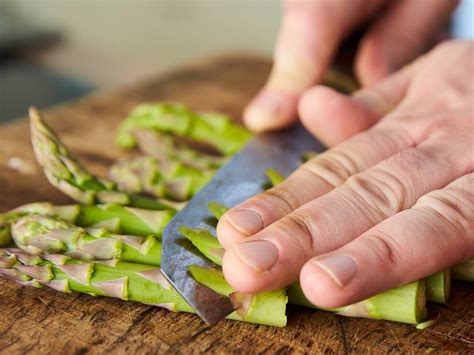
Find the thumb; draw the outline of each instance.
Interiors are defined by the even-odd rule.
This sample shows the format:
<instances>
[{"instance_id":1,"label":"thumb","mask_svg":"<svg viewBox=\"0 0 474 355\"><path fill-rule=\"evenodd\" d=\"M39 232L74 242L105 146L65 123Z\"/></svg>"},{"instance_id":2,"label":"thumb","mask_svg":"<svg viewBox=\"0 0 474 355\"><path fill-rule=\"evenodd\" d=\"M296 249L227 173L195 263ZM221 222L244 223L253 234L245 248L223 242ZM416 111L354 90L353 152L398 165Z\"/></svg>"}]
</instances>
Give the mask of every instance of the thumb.
<instances>
[{"instance_id":1,"label":"thumb","mask_svg":"<svg viewBox=\"0 0 474 355\"><path fill-rule=\"evenodd\" d=\"M244 112L244 123L255 132L281 128L290 124L296 119L298 98L307 88L322 80L324 73L344 35L354 26L376 11L381 4L382 0L363 1L359 0L350 1L340 0L330 1L311 0L307 1L285 1L283 20L274 55L274 65L266 85L247 107Z\"/></svg>"}]
</instances>

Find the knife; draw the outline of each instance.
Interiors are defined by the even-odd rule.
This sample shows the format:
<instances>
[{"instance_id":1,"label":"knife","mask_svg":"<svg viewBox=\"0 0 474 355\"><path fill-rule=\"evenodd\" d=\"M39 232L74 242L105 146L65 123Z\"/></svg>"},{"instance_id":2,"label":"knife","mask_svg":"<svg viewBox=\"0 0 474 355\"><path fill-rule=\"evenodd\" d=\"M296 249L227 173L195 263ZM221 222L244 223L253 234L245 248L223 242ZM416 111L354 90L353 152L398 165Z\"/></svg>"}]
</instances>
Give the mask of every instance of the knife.
<instances>
[{"instance_id":1,"label":"knife","mask_svg":"<svg viewBox=\"0 0 474 355\"><path fill-rule=\"evenodd\" d=\"M186 226L190 228L203 228L209 230L215 236L215 222L207 207L209 202L217 202L227 207L232 207L254 195L264 191L269 182L265 171L270 168L274 169L284 176L291 174L301 163L302 154L307 151L321 152L326 148L306 131L300 123L283 131L266 133L256 136L248 144L217 172L210 182L191 199L184 209L177 214L166 227L163 234L163 247L161 263L161 271L167 279L203 320L210 326L214 325L234 311L234 307L229 298L218 294L205 286L198 283L188 274L188 267L192 265L207 267L215 266L194 247L179 231L180 226Z\"/></svg>"}]
</instances>

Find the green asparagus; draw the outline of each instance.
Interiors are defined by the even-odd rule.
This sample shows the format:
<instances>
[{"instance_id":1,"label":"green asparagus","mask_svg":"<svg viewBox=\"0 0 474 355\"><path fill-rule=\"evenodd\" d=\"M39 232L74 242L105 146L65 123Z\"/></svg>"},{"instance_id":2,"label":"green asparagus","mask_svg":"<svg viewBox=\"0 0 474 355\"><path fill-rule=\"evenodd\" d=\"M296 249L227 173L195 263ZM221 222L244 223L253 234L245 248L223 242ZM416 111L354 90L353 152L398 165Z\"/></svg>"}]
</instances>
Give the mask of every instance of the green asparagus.
<instances>
[{"instance_id":1,"label":"green asparagus","mask_svg":"<svg viewBox=\"0 0 474 355\"><path fill-rule=\"evenodd\" d=\"M124 159L118 162L111 167L109 177L112 181L116 182L120 190L131 193L146 193L158 197L163 197L178 201L184 201L190 198L200 190L211 179L215 172L215 168L198 168L190 166L178 161L161 161L149 156L140 156L130 159Z\"/></svg>"},{"instance_id":2,"label":"green asparagus","mask_svg":"<svg viewBox=\"0 0 474 355\"><path fill-rule=\"evenodd\" d=\"M156 131L162 133L166 133L189 138L198 142L203 142L211 145L224 155L232 155L242 148L251 137L251 133L241 126L234 123L226 116L215 113L195 113L184 105L172 103L148 103L140 105L133 110L127 118L123 121L118 130L117 142L119 146L126 148L133 148L137 143L133 131L139 129L147 129Z\"/></svg>"},{"instance_id":3,"label":"green asparagus","mask_svg":"<svg viewBox=\"0 0 474 355\"><path fill-rule=\"evenodd\" d=\"M53 216L81 227L103 227L114 233L141 236L145 237L151 235L161 239L162 231L167 224L176 213L170 210L151 210L128 207L115 204L99 205L71 205L59 206L44 202L46 203L34 203L25 205L0 215L0 247L9 246L12 242L10 229L12 224L22 217L29 216Z\"/></svg>"},{"instance_id":4,"label":"green asparagus","mask_svg":"<svg viewBox=\"0 0 474 355\"><path fill-rule=\"evenodd\" d=\"M114 234L103 228L97 228L83 229L63 220L50 216L37 216L20 217L11 227L12 237L17 247L33 255L64 254L78 260L118 260L159 266L161 257L161 242L152 236L146 237Z\"/></svg>"},{"instance_id":5,"label":"green asparagus","mask_svg":"<svg viewBox=\"0 0 474 355\"><path fill-rule=\"evenodd\" d=\"M165 209L174 210L173 207L153 199L138 195L130 194L119 191L114 183L105 179L101 179L91 174L84 168L64 145L59 138L43 121L38 110L32 107L29 111L30 119L31 137L33 146L37 161L43 168L46 176L51 184L78 202L86 204L103 203L113 203L135 207L142 208L161 210Z\"/></svg>"}]
</instances>

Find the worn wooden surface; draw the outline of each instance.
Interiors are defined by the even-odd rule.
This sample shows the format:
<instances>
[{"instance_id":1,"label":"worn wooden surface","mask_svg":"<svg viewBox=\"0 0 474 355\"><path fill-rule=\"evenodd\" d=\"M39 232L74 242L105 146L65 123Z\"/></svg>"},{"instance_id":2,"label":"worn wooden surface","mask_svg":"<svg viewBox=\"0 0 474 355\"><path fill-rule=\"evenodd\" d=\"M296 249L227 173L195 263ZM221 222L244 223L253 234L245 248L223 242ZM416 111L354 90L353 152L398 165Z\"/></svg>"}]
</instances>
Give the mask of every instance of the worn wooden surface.
<instances>
[{"instance_id":1,"label":"worn wooden surface","mask_svg":"<svg viewBox=\"0 0 474 355\"><path fill-rule=\"evenodd\" d=\"M418 352L474 352L474 285L455 283L450 307L430 306L431 318L440 318L433 327L420 331L412 326L383 321L343 318L329 313L290 306L288 310L288 327L281 329L230 321L224 321L214 328L207 329L197 316L189 314L174 314L162 309L124 301L73 294L66 295L51 290L20 287L11 282L0 279L0 351L6 354L27 353L124 353L133 354L165 352L176 353L196 353L200 352L221 353L357 353ZM113 160L126 154L113 146L114 127L139 102L153 100L174 100L184 102L197 109L218 110L238 118L244 105L260 87L269 71L269 62L254 58L227 57L207 61L124 89L100 93L45 112L46 120L92 171L102 174ZM26 120L20 120L0 127L0 212L25 203L37 201L70 202L67 198L50 186L34 163ZM13 157L32 163L31 167L22 172L9 167Z\"/></svg>"}]
</instances>

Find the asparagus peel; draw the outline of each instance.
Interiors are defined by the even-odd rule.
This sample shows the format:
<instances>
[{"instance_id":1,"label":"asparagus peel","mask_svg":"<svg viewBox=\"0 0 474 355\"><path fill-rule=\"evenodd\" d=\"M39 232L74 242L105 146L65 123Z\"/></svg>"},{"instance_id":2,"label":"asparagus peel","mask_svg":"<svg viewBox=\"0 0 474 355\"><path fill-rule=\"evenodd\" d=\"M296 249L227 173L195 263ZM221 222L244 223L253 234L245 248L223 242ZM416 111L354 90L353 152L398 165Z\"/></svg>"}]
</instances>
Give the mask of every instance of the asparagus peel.
<instances>
[{"instance_id":1,"label":"asparagus peel","mask_svg":"<svg viewBox=\"0 0 474 355\"><path fill-rule=\"evenodd\" d=\"M30 121L31 136L33 147L37 161L43 168L46 176L51 184L75 200L83 204L106 203L114 203L157 210L168 209L174 210L174 208L153 199L137 195L129 194L119 191L113 182L95 177L87 171L60 140L58 136L44 123L40 115L39 111L31 107L29 111Z\"/></svg>"}]
</instances>

